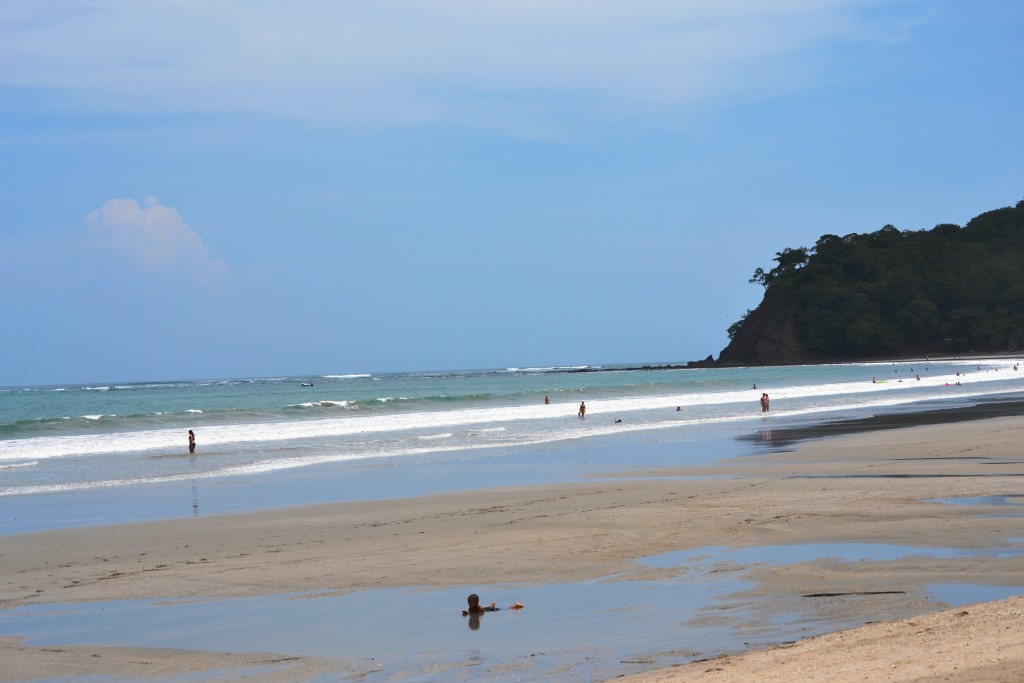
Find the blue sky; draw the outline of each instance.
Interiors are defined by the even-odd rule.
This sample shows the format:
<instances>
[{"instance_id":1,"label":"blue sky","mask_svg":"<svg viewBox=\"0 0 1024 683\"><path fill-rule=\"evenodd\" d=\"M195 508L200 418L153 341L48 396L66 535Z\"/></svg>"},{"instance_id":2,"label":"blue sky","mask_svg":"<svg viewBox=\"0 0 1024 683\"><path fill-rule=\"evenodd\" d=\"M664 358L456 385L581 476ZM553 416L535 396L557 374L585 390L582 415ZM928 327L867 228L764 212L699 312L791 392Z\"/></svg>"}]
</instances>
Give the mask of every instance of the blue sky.
<instances>
[{"instance_id":1,"label":"blue sky","mask_svg":"<svg viewBox=\"0 0 1024 683\"><path fill-rule=\"evenodd\" d=\"M785 247L811 246L824 233L870 232L890 223L903 230L926 229L1024 200L1024 4L1017 0L720 0L716 1L418 0L281 3L252 1L6 0L0 2L0 267L4 293L0 385L691 360L719 354L729 325L760 302L761 289L747 280Z\"/></svg>"}]
</instances>

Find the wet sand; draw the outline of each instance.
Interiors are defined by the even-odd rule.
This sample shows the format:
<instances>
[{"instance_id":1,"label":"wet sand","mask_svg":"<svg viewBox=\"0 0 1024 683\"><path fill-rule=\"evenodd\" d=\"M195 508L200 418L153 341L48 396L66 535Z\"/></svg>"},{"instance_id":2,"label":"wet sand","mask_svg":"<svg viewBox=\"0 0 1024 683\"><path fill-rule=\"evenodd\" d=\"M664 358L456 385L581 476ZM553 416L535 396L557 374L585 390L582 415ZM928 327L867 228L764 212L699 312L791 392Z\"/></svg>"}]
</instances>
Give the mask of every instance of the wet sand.
<instances>
[{"instance_id":1,"label":"wet sand","mask_svg":"<svg viewBox=\"0 0 1024 683\"><path fill-rule=\"evenodd\" d=\"M946 606L926 596L926 587L938 584L1021 585L1024 581L1024 515L1015 507L1024 478L1024 418L1012 417L873 432L809 442L796 450L737 459L716 465L627 473L590 483L478 491L400 500L322 505L256 513L8 536L0 546L0 608L140 598L211 599L311 592L321 596L404 586L452 588L572 583L598 579L641 580L684 573L685 567L655 568L637 563L638 558L705 547L756 548L810 544L880 544L979 551L852 562L823 558L791 563L729 562L713 569L754 582L699 617L709 628L741 607L750 612L750 632L770 630L773 614L797 611L809 612L807 635L823 624L853 625L908 619L723 660L713 651L691 653L697 664L642 674L638 681L685 680L758 666L757 680L823 680L831 669L874 680L985 680L994 665L1014 681L1024 676L1020 649L1003 645L1002 635L1024 643L1020 601L941 612ZM0 639L0 680L27 680L92 675L118 675L134 678L188 674L207 681L247 674L254 680L312 680L324 674L358 677L380 669L381 661L320 658L279 653L228 654L122 647L116 641L90 646L24 646L13 632ZM882 679L854 668L864 658L895 662ZM414 680L431 672L383 672L393 680ZM937 667L922 673L899 662L926 662ZM914 636L924 614L928 638ZM975 506L938 501L977 498Z\"/></svg>"}]
</instances>

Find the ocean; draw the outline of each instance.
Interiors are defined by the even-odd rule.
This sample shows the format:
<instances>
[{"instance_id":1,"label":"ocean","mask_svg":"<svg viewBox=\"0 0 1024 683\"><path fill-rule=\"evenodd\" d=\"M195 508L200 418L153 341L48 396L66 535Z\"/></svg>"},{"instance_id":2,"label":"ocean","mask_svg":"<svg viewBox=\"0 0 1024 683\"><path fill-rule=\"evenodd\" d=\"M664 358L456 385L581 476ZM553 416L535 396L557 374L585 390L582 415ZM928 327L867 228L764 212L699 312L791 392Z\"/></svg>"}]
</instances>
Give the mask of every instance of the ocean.
<instances>
[{"instance_id":1,"label":"ocean","mask_svg":"<svg viewBox=\"0 0 1024 683\"><path fill-rule=\"evenodd\" d=\"M371 497L394 497L485 485L529 483L585 477L595 469L620 470L679 463L681 451L652 448L600 449L609 439L703 445L685 451L688 463L738 455L737 437L843 419L971 406L980 402L1024 398L1024 371L1017 371L1022 359L1001 358L716 369L671 369L662 365L591 366L419 372L340 374L0 388L0 533ZM194 457L188 454L188 429L194 430L198 446ZM769 413L761 412L760 394L770 395ZM581 400L588 406L585 419L576 417ZM588 450L583 458L558 455Z\"/></svg>"},{"instance_id":2,"label":"ocean","mask_svg":"<svg viewBox=\"0 0 1024 683\"><path fill-rule=\"evenodd\" d=\"M486 488L614 478L664 478L668 467L706 464L790 446L794 434L835 434L852 425L910 425L1013 410L1024 404L1024 373L1017 358L723 369L640 369L640 365L350 374L0 388L0 534L17 553L18 533L211 515L339 501L378 500ZM122 600L29 605L0 611L0 634L49 649L101 642L111 645L339 658L339 671L399 681L447 681L470 670L474 679L494 681L600 680L860 625L863 612L748 595L752 580L737 568L832 558L848 562L1020 552L1017 533L999 548L929 548L880 543L844 543L740 547L708 546L637 559L639 566L686 569L657 578L532 585L484 585L487 600L527 603L524 612L505 611L474 631L457 613L474 586L431 588L408 586L351 592L267 595L236 598ZM1019 593L1021 587L1002 585L996 572L953 585L921 584L921 598L957 605ZM196 432L196 454L188 454L188 429ZM760 409L762 392L770 396L769 412ZM581 400L588 407L584 420L576 416ZM690 476L683 468L670 475L683 481Z\"/></svg>"}]
</instances>

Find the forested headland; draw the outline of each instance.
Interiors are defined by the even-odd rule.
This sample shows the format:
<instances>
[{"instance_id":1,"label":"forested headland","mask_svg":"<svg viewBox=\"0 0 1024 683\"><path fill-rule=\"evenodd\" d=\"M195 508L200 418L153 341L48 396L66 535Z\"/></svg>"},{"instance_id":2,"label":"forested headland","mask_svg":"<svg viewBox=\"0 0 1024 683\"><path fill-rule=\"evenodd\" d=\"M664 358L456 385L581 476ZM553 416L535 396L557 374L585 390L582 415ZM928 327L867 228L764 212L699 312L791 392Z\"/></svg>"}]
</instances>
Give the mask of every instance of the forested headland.
<instances>
[{"instance_id":1,"label":"forested headland","mask_svg":"<svg viewBox=\"0 0 1024 683\"><path fill-rule=\"evenodd\" d=\"M1013 352L1024 348L1024 200L1014 206L985 212L963 226L942 223L930 230L902 231L889 224L874 233L842 235L825 234L811 247L786 248L774 255L775 266L768 271L758 267L750 281L764 286L763 301L728 329L730 342L713 365L765 365L960 354Z\"/></svg>"}]
</instances>

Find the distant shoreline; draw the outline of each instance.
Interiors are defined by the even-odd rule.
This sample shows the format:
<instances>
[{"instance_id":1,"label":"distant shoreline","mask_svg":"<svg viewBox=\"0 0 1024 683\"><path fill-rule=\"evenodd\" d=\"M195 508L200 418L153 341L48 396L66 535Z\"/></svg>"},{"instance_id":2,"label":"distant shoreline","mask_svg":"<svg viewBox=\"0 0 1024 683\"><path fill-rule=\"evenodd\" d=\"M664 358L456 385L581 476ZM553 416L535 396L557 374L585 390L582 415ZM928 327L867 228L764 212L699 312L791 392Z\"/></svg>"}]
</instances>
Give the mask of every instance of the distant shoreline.
<instances>
[{"instance_id":1,"label":"distant shoreline","mask_svg":"<svg viewBox=\"0 0 1024 683\"><path fill-rule=\"evenodd\" d=\"M1024 414L1024 400L1015 398L1005 400L991 399L980 402L976 405L900 413L885 413L863 418L843 419L797 427L773 429L770 442L765 442L773 449L785 449L794 444L817 439L922 426L951 424L1006 417L1016 417ZM761 442L765 441L760 432L753 432L737 437L741 440Z\"/></svg>"},{"instance_id":2,"label":"distant shoreline","mask_svg":"<svg viewBox=\"0 0 1024 683\"><path fill-rule=\"evenodd\" d=\"M784 362L754 365L734 364L721 364L709 357L702 361L689 361L684 364L669 363L658 365L633 365L629 364L611 367L596 366L565 368L552 370L548 372L569 374L576 373L584 373L675 370L729 368L764 368L809 365L834 365L868 363L875 364L916 363L956 361L991 360L1024 357L1024 351L1000 352L933 356L929 355L923 356L895 358L856 358L820 360L809 360L801 362Z\"/></svg>"}]
</instances>

